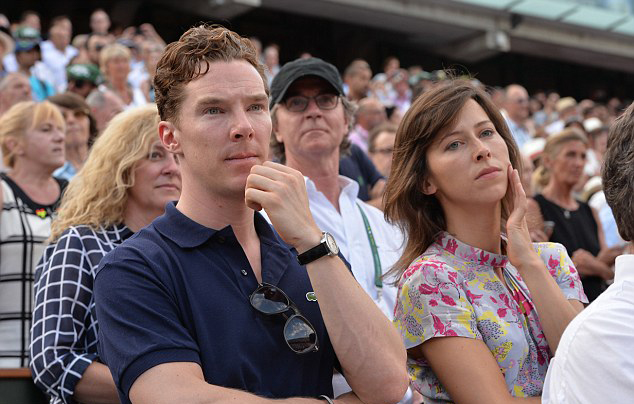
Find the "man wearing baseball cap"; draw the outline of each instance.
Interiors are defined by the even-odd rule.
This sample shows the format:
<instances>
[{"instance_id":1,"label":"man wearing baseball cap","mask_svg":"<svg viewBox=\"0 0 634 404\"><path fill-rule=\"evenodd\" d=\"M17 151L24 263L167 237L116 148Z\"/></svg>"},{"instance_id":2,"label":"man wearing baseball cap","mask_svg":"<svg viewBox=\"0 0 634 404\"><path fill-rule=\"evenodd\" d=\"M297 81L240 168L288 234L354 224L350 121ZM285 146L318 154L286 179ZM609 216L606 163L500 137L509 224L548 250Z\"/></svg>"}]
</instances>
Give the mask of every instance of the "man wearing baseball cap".
<instances>
[{"instance_id":1,"label":"man wearing baseball cap","mask_svg":"<svg viewBox=\"0 0 634 404\"><path fill-rule=\"evenodd\" d=\"M34 100L38 101L42 101L48 97L55 94L55 90L53 86L46 78L52 76L50 72L41 62L41 52L40 47L41 39L39 31L30 27L21 27L14 33L15 45L15 58L18 67L18 71L28 76Z\"/></svg>"},{"instance_id":2,"label":"man wearing baseball cap","mask_svg":"<svg viewBox=\"0 0 634 404\"><path fill-rule=\"evenodd\" d=\"M396 296L396 288L390 284L392 280L381 278L401 256L403 236L399 230L386 222L381 211L357 199L358 183L339 174L340 156L348 151L350 145L348 134L353 124L354 105L344 95L342 79L333 65L318 58L296 59L284 65L272 81L270 102L273 127L271 150L273 156L286 165L301 172L305 178L311 212L318 226L333 235L339 244L341 252L351 265L352 272L358 282L388 318L392 319ZM334 380L335 395L342 393L347 387L341 377L336 376Z\"/></svg>"},{"instance_id":3,"label":"man wearing baseball cap","mask_svg":"<svg viewBox=\"0 0 634 404\"><path fill-rule=\"evenodd\" d=\"M92 64L75 64L67 67L66 74L68 82L68 86L67 90L77 94L84 98L85 98L103 82L103 78L98 67Z\"/></svg>"}]
</instances>

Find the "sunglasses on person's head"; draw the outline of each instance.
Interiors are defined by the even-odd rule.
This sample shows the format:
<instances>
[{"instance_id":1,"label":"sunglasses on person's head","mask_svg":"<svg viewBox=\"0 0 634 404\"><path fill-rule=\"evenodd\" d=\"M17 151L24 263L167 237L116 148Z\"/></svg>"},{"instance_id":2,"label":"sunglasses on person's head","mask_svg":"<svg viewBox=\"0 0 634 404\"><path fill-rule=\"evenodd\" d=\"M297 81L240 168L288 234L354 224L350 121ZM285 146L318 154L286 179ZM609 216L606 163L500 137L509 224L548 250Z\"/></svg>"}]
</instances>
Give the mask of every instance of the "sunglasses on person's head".
<instances>
[{"instance_id":1,"label":"sunglasses on person's head","mask_svg":"<svg viewBox=\"0 0 634 404\"><path fill-rule=\"evenodd\" d=\"M75 87L80 88L84 87L84 85L90 86L94 86L94 84L92 82L80 79L76 80L73 80Z\"/></svg>"},{"instance_id":2,"label":"sunglasses on person's head","mask_svg":"<svg viewBox=\"0 0 634 404\"><path fill-rule=\"evenodd\" d=\"M316 331L310 322L303 316L299 310L286 294L282 290L275 286L263 282L251 295L249 300L252 307L261 313L267 315L272 315L281 314L286 321L284 328L284 338L287 344L292 351L298 354L310 353L318 350L318 341ZM288 310L292 310L294 314L288 315Z\"/></svg>"},{"instance_id":3,"label":"sunglasses on person's head","mask_svg":"<svg viewBox=\"0 0 634 404\"><path fill-rule=\"evenodd\" d=\"M287 109L292 112L301 112L305 111L309 104L310 100L314 100L318 107L322 110L332 110L337 106L338 102L339 96L333 94L329 94L320 94L314 97L309 97L298 95L289 97L283 101L284 104Z\"/></svg>"}]
</instances>

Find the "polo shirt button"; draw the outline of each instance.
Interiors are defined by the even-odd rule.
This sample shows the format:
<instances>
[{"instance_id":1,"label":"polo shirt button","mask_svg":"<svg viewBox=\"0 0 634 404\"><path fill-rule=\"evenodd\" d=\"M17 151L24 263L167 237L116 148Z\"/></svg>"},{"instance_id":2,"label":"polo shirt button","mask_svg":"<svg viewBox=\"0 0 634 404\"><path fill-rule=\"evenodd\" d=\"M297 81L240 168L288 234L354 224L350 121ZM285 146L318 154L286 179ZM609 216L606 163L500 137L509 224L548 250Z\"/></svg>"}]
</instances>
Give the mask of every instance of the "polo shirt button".
<instances>
[{"instance_id":1,"label":"polo shirt button","mask_svg":"<svg viewBox=\"0 0 634 404\"><path fill-rule=\"evenodd\" d=\"M246 270L242 269L241 271L242 275L247 276L248 274Z\"/></svg>"},{"instance_id":2,"label":"polo shirt button","mask_svg":"<svg viewBox=\"0 0 634 404\"><path fill-rule=\"evenodd\" d=\"M218 242L221 244L223 244L226 240L224 236L219 236L218 238Z\"/></svg>"}]
</instances>

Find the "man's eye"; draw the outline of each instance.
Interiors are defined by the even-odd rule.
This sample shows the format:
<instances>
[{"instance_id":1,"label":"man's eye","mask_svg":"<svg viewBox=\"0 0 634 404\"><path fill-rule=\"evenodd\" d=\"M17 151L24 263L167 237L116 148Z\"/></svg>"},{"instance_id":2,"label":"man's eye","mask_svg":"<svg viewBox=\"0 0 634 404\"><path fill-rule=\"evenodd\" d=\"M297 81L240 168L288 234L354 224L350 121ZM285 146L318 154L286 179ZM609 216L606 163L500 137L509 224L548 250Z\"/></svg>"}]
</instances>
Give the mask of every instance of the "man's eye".
<instances>
[{"instance_id":1,"label":"man's eye","mask_svg":"<svg viewBox=\"0 0 634 404\"><path fill-rule=\"evenodd\" d=\"M288 101L289 106L300 106L304 104L305 102L306 101L301 98L297 97L292 97L294 98L290 98Z\"/></svg>"},{"instance_id":2,"label":"man's eye","mask_svg":"<svg viewBox=\"0 0 634 404\"><path fill-rule=\"evenodd\" d=\"M212 108L207 109L206 113L209 114L218 114L220 113L220 109L216 107L212 107Z\"/></svg>"},{"instance_id":3,"label":"man's eye","mask_svg":"<svg viewBox=\"0 0 634 404\"><path fill-rule=\"evenodd\" d=\"M264 110L264 106L260 104L255 104L251 106L251 110L257 111L261 111Z\"/></svg>"}]
</instances>

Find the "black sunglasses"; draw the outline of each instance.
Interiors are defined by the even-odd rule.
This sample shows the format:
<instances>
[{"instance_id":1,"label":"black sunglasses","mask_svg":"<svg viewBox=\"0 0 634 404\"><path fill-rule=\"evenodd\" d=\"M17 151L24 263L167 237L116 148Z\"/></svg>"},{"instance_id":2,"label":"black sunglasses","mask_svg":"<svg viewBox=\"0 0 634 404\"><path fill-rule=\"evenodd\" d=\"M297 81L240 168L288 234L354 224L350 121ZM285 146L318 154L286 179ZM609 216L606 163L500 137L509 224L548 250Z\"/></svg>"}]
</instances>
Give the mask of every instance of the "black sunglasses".
<instances>
[{"instance_id":1,"label":"black sunglasses","mask_svg":"<svg viewBox=\"0 0 634 404\"><path fill-rule=\"evenodd\" d=\"M249 300L252 307L261 313L267 315L272 315L281 314L286 321L284 328L284 339L291 350L297 354L301 354L318 351L318 343L316 331L310 322L303 316L299 310L286 294L282 290L275 286L263 282L251 295ZM288 315L289 310L294 311L293 315Z\"/></svg>"}]
</instances>

